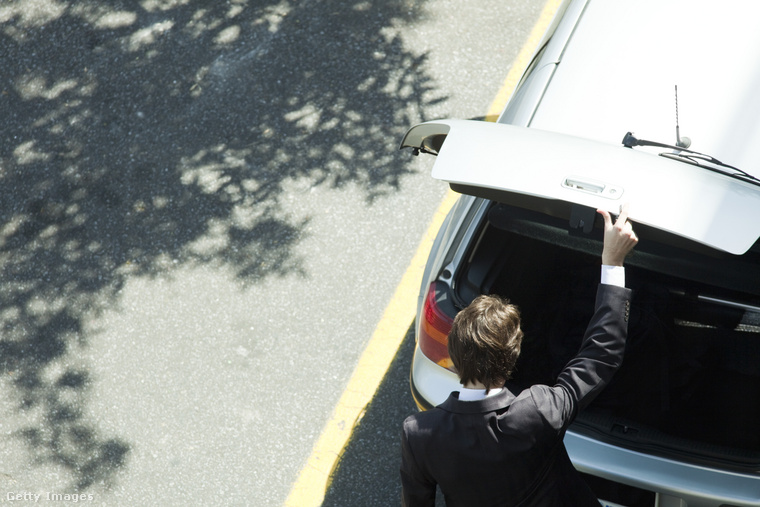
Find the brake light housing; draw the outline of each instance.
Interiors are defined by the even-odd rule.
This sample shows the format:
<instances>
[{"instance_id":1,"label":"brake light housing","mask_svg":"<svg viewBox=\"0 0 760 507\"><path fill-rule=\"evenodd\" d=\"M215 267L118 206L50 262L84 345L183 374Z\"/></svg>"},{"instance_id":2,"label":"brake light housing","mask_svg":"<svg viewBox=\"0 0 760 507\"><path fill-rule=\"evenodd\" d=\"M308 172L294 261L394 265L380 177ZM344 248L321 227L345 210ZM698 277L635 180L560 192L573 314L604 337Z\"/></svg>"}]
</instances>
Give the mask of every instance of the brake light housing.
<instances>
[{"instance_id":1,"label":"brake light housing","mask_svg":"<svg viewBox=\"0 0 760 507\"><path fill-rule=\"evenodd\" d=\"M418 325L418 343L421 351L426 357L440 366L456 373L453 363L448 353L447 344L448 333L451 329L456 311L450 299L448 286L440 281L431 283L426 296Z\"/></svg>"}]
</instances>

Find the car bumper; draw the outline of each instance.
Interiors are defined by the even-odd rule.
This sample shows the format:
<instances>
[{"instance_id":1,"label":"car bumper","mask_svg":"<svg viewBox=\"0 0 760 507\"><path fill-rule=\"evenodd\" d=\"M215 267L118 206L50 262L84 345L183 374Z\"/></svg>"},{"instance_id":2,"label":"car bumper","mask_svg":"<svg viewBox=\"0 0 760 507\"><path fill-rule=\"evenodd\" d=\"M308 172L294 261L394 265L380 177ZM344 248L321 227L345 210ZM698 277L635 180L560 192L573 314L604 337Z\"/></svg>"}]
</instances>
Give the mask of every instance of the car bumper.
<instances>
[{"instance_id":1,"label":"car bumper","mask_svg":"<svg viewBox=\"0 0 760 507\"><path fill-rule=\"evenodd\" d=\"M425 356L417 344L414 354L410 377L410 383L411 391L419 410L428 410L446 400L451 392L459 390L461 386L457 375L433 362Z\"/></svg>"},{"instance_id":2,"label":"car bumper","mask_svg":"<svg viewBox=\"0 0 760 507\"><path fill-rule=\"evenodd\" d=\"M760 506L760 475L726 471L662 458L630 450L604 443L589 437L568 431L565 438L565 444L572 461L580 471L606 479L655 492L658 498L657 506L670 506L707 507L730 506L743 507Z\"/></svg>"}]
</instances>

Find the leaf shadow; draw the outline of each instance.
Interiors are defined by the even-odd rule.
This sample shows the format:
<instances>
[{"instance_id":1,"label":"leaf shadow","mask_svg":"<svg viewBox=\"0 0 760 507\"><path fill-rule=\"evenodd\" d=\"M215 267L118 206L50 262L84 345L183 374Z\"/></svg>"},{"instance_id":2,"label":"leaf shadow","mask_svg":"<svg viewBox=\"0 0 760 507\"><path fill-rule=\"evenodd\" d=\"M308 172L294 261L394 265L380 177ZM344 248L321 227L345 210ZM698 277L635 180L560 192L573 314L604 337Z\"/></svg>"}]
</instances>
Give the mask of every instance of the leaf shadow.
<instances>
[{"instance_id":1,"label":"leaf shadow","mask_svg":"<svg viewBox=\"0 0 760 507\"><path fill-rule=\"evenodd\" d=\"M377 3L356 0L195 2L188 0L100 0L47 2L32 5L22 0L9 0L0 7L0 111L0 183L4 191L0 204L0 368L26 424L14 433L27 445L35 463L51 463L68 471L73 492L109 484L129 461L131 443L103 432L85 409L93 377L77 357L89 339L83 320L112 306L129 278L163 276L179 264L196 263L223 265L233 270L242 284L253 284L274 276L309 276L294 249L308 232L310 217L292 216L283 202L284 188L295 180L307 186L361 187L368 204L399 189L410 172L408 160L397 152L397 142L410 124L425 120L425 110L444 101L426 71L427 56L407 50L394 27L417 19L423 10L424 0L389 0Z\"/></svg>"}]
</instances>

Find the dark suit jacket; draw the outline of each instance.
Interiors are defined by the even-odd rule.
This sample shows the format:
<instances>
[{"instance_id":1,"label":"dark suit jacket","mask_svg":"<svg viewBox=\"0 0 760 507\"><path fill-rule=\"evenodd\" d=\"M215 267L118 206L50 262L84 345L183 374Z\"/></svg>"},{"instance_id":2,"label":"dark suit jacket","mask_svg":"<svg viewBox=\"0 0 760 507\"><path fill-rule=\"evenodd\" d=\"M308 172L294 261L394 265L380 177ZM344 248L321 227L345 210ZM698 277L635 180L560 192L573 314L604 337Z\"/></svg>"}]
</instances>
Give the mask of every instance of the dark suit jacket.
<instances>
[{"instance_id":1,"label":"dark suit jacket","mask_svg":"<svg viewBox=\"0 0 760 507\"><path fill-rule=\"evenodd\" d=\"M447 506L551 506L599 506L598 502L570 462L563 444L565 430L575 417L607 384L622 361L627 333L630 289L600 284L597 292L596 311L587 329L579 352L563 369L554 386L535 385L519 393L509 386L498 394L480 401L461 402L456 391L437 408L410 416L403 423L401 473L403 506L433 506L437 483L443 492Z\"/></svg>"}]
</instances>

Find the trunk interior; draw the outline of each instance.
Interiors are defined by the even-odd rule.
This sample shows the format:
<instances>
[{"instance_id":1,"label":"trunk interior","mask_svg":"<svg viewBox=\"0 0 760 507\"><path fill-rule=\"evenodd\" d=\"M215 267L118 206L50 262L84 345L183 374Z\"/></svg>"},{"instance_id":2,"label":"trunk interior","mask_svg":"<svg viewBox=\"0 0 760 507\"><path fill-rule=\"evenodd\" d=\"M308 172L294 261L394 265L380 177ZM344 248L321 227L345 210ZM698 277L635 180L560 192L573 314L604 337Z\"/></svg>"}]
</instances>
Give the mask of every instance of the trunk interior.
<instances>
[{"instance_id":1,"label":"trunk interior","mask_svg":"<svg viewBox=\"0 0 760 507\"><path fill-rule=\"evenodd\" d=\"M626 282L634 291L624 363L608 386L578 418L573 429L622 446L668 455L688 456L693 460L741 468L756 467L760 462L760 274L758 254L751 252L740 257L673 246L661 242L657 232L636 227L641 241L626 263ZM551 383L569 358L577 351L593 309L600 268L601 232L598 228L588 234L573 230L566 219L498 204L492 207L481 236L457 282L457 295L463 305L480 293L495 293L507 297L521 308L525 337L523 351L513 380L522 384Z\"/></svg>"}]
</instances>

